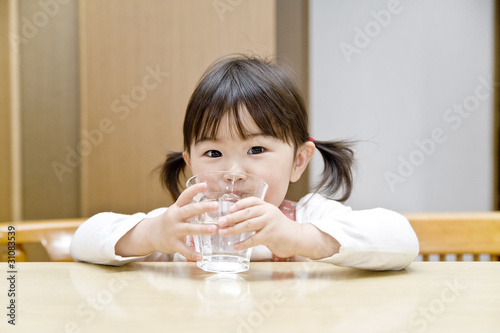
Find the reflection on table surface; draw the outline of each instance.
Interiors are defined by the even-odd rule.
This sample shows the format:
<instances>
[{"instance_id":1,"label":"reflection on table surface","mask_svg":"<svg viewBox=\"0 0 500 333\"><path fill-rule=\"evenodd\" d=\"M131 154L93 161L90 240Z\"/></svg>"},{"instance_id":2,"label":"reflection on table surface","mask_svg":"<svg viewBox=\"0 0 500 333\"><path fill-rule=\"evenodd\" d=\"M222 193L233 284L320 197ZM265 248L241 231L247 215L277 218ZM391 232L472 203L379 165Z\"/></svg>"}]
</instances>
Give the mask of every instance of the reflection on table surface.
<instances>
[{"instance_id":1,"label":"reflection on table surface","mask_svg":"<svg viewBox=\"0 0 500 333\"><path fill-rule=\"evenodd\" d=\"M476 262L437 262L413 263L403 271L374 272L340 267L323 263L252 263L249 271L238 274L213 274L202 271L193 263L134 263L119 267L114 267L77 263L17 263L16 290L17 317L15 329L42 332L90 332L113 331L137 332L143 330L173 332L473 332L499 332L500 323L500 263ZM0 326L2 332L13 329L3 314ZM1 293L6 297L9 282L4 277L0 283ZM7 264L1 263L0 267L7 274ZM9 300L2 297L4 306Z\"/></svg>"}]
</instances>

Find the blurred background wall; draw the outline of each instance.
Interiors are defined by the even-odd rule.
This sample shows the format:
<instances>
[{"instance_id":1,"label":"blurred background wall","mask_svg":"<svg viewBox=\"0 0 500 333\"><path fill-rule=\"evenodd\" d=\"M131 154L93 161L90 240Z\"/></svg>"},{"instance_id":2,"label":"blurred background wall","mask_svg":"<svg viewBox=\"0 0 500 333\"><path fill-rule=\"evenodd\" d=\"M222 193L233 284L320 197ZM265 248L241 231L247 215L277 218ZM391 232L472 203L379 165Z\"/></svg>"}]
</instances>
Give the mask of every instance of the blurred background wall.
<instances>
[{"instance_id":1,"label":"blurred background wall","mask_svg":"<svg viewBox=\"0 0 500 333\"><path fill-rule=\"evenodd\" d=\"M2 41L1 63L2 85L2 127L1 220L38 219L87 216L103 211L130 213L171 205L172 199L161 186L157 169L169 151L182 149L181 129L185 107L198 79L209 65L218 58L231 53L258 54L264 56L286 58L294 69L303 90L307 92L307 3L302 1L286 1L264 0L223 0L217 1L179 0L97 0L11 0L2 2L0 9ZM290 195L295 198L307 191L309 178L305 178L290 189Z\"/></svg>"},{"instance_id":2,"label":"blurred background wall","mask_svg":"<svg viewBox=\"0 0 500 333\"><path fill-rule=\"evenodd\" d=\"M462 211L495 209L498 184L498 125L494 110L495 88L498 92L498 82L493 84L495 67L494 48L494 1L447 0L397 1L389 0L349 1L310 0L310 109L313 121L312 132L319 139L331 137L359 141L356 147L358 161L355 189L348 203L357 208L380 206L402 211ZM321 162L315 160L312 176L321 171Z\"/></svg>"},{"instance_id":3,"label":"blurred background wall","mask_svg":"<svg viewBox=\"0 0 500 333\"><path fill-rule=\"evenodd\" d=\"M155 170L169 150L182 150L181 126L187 101L198 79L208 65L221 56L237 52L281 57L291 64L310 107L312 135L319 139L350 139L358 141L356 152L358 156L355 190L349 204L356 208L381 206L403 211L453 210L486 210L498 208L494 203L498 189L498 124L498 103L494 102L494 52L494 1L424 1L226 0L11 0L0 2L0 105L0 221L89 216L100 211L132 213L169 205L173 201L161 187ZM289 197L295 200L307 192L322 168L317 158L307 176L290 188Z\"/></svg>"}]
</instances>

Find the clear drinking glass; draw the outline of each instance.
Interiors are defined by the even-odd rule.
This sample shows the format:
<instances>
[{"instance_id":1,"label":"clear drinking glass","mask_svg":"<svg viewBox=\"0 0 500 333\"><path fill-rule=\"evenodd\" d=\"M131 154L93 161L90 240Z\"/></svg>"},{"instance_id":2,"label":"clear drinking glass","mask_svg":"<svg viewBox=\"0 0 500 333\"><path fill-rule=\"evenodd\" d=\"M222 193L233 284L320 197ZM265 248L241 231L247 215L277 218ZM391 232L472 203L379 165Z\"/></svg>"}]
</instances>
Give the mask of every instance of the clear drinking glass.
<instances>
[{"instance_id":1,"label":"clear drinking glass","mask_svg":"<svg viewBox=\"0 0 500 333\"><path fill-rule=\"evenodd\" d=\"M219 210L202 214L190 219L190 223L217 224L219 217L229 214L229 208L237 201L244 198L253 196L264 199L268 186L263 180L256 176L248 174L223 171L204 173L191 177L186 184L188 187L198 183L207 183L207 190L194 197L194 202L211 201L219 201ZM220 273L236 273L248 270L252 248L238 251L233 248L233 244L241 241L251 236L254 233L245 233L224 237L216 233L212 235L193 235L196 251L202 254L202 260L197 262L197 266L206 271Z\"/></svg>"}]
</instances>

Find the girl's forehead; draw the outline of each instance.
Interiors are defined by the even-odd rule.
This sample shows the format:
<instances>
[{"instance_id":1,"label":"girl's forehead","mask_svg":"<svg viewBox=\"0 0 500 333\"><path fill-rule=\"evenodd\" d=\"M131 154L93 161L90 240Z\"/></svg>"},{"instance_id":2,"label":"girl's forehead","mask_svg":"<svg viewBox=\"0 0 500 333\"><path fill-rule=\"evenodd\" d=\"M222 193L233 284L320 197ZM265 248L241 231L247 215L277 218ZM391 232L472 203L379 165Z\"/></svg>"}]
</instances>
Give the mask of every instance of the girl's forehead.
<instances>
[{"instance_id":1,"label":"girl's forehead","mask_svg":"<svg viewBox=\"0 0 500 333\"><path fill-rule=\"evenodd\" d=\"M203 136L196 142L192 143L195 145L205 142L210 142L214 141L223 143L227 141L234 142L243 142L259 137L270 137L264 134L263 130L258 126L249 113L245 110L238 115L237 121L232 113L226 113L219 121L215 135L209 136Z\"/></svg>"},{"instance_id":2,"label":"girl's forehead","mask_svg":"<svg viewBox=\"0 0 500 333\"><path fill-rule=\"evenodd\" d=\"M217 133L217 137L221 137L221 136L234 138L238 138L243 136L252 135L256 134L261 132L261 130L253 119L248 111L245 107L240 107L237 113L238 119L236 119L236 115L232 113L226 113L221 120L218 129Z\"/></svg>"},{"instance_id":3,"label":"girl's forehead","mask_svg":"<svg viewBox=\"0 0 500 333\"><path fill-rule=\"evenodd\" d=\"M288 132L290 127L284 120L272 115L272 111L265 109L250 109L242 103L236 107L223 110L219 109L207 109L203 112L202 117L198 117L195 122L191 123L189 132L193 134L187 142L185 139L186 147L190 147L199 143L209 141L231 140L240 141L246 141L256 137L267 137L276 139L291 145L293 144L293 134Z\"/></svg>"}]
</instances>

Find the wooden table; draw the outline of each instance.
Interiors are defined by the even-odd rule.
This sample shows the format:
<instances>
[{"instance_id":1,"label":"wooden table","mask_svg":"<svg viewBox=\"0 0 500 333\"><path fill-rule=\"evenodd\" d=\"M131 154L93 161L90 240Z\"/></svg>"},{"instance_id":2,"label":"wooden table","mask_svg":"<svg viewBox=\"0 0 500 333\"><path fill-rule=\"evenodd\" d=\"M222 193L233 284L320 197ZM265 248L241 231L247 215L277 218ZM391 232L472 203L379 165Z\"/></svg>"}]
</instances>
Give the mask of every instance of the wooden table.
<instances>
[{"instance_id":1,"label":"wooden table","mask_svg":"<svg viewBox=\"0 0 500 333\"><path fill-rule=\"evenodd\" d=\"M210 274L198 269L194 263L133 263L120 268L78 263L15 263L15 273L10 273L6 263L0 264L2 275L0 282L1 315L0 332L238 332L308 332L469 332L500 332L500 262L414 262L406 270L393 272L373 272L339 267L322 263L261 263L253 262L249 271L235 275ZM10 300L15 302L15 328L8 323ZM8 297L11 276L15 277L15 297Z\"/></svg>"}]
</instances>

